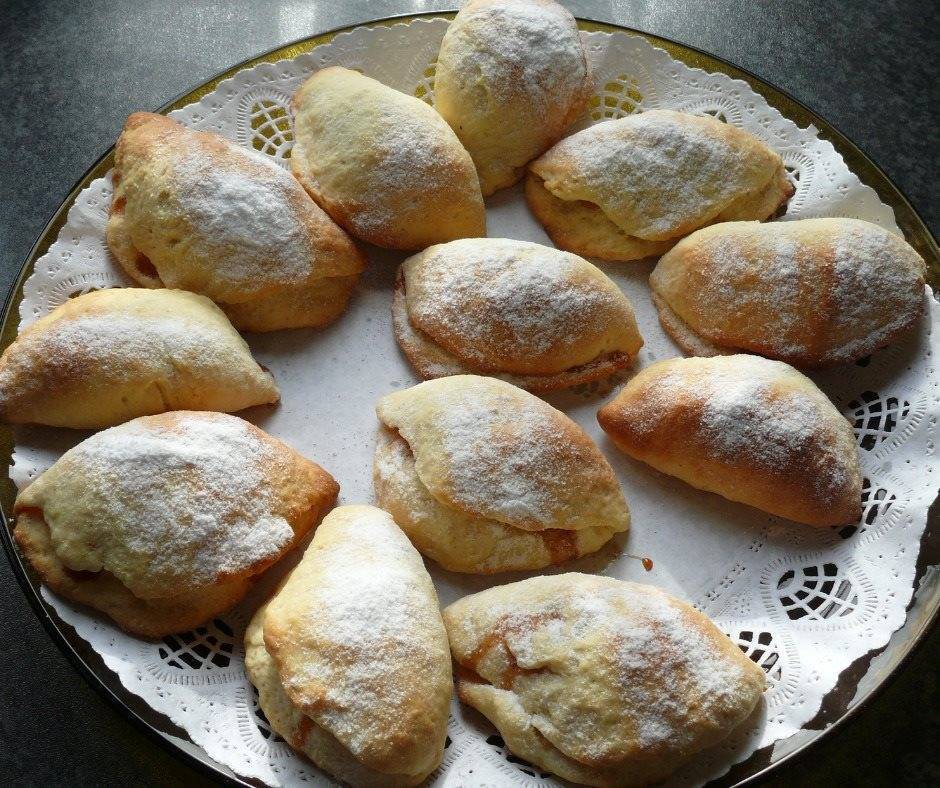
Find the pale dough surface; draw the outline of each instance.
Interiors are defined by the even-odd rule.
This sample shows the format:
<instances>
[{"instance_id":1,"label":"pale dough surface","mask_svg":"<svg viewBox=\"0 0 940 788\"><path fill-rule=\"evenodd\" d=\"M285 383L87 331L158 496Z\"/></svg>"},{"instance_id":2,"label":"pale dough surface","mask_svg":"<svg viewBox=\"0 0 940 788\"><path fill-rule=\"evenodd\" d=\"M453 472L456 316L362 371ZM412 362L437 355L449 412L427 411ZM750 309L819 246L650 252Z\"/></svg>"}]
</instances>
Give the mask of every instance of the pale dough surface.
<instances>
[{"instance_id":1,"label":"pale dough surface","mask_svg":"<svg viewBox=\"0 0 940 788\"><path fill-rule=\"evenodd\" d=\"M27 422L74 428L99 428L115 425L139 416L180 409L230 411L276 402L280 396L272 376L255 362L244 339L234 329L224 314L208 298L184 291L115 288L83 294L69 300L22 331L0 358L0 418L8 422Z\"/></svg>"},{"instance_id":2,"label":"pale dough surface","mask_svg":"<svg viewBox=\"0 0 940 788\"><path fill-rule=\"evenodd\" d=\"M341 313L365 264L365 256L292 177L266 155L235 144L215 134L194 131L162 115L137 112L128 118L115 150L114 188L106 233L108 246L128 275L142 286L186 289L205 295L220 304L238 328L255 332L305 326L323 326Z\"/></svg>"},{"instance_id":3,"label":"pale dough surface","mask_svg":"<svg viewBox=\"0 0 940 788\"><path fill-rule=\"evenodd\" d=\"M555 0L471 0L462 7L445 34L437 60L434 88L435 106L470 153L478 171L483 194L488 195L521 179L526 164L559 140L569 126L586 111L594 82L574 17Z\"/></svg>"},{"instance_id":4,"label":"pale dough surface","mask_svg":"<svg viewBox=\"0 0 940 788\"><path fill-rule=\"evenodd\" d=\"M616 445L628 454L694 486L799 522L822 527L855 523L861 515L861 477L857 446L851 425L811 380L785 363L743 354L671 359L650 365L629 381L619 394L599 410L597 419Z\"/></svg>"},{"instance_id":5,"label":"pale dough surface","mask_svg":"<svg viewBox=\"0 0 940 788\"><path fill-rule=\"evenodd\" d=\"M616 285L597 267L573 254L537 244L509 239L488 238L461 240L431 247L403 262L393 304L393 323L400 346L418 370L427 370L425 377L439 377L455 369L499 376L530 390L546 390L602 377L631 364L643 343L631 304Z\"/></svg>"},{"instance_id":6,"label":"pale dough surface","mask_svg":"<svg viewBox=\"0 0 940 788\"><path fill-rule=\"evenodd\" d=\"M686 352L696 353L703 344L713 346L716 352L748 351L807 368L849 362L868 355L912 328L923 309L926 266L919 254L900 237L872 223L848 218L824 218L764 223L730 221L694 232L661 258L649 280L664 328Z\"/></svg>"},{"instance_id":7,"label":"pale dough surface","mask_svg":"<svg viewBox=\"0 0 940 788\"><path fill-rule=\"evenodd\" d=\"M253 655L249 671L253 679L263 671L275 671L282 697L276 689L261 700L286 727L279 729L288 740L341 779L366 774L366 784L416 785L442 762L452 684L448 646L434 587L419 554L387 513L372 506L344 506L333 511L321 524L303 558L265 608L257 613L246 642ZM263 628L263 644L257 641L258 624Z\"/></svg>"},{"instance_id":8,"label":"pale dough surface","mask_svg":"<svg viewBox=\"0 0 940 788\"><path fill-rule=\"evenodd\" d=\"M357 72L341 67L329 67L316 72L298 90L292 100L295 140L291 156L292 171L307 191L339 224L356 237L380 246L411 250L463 237L478 237L486 234L486 219L480 187L472 159L450 127L436 111L418 98L399 92Z\"/></svg>"},{"instance_id":9,"label":"pale dough surface","mask_svg":"<svg viewBox=\"0 0 940 788\"><path fill-rule=\"evenodd\" d=\"M601 122L564 139L530 164L526 192L531 209L557 245L575 252L614 261L632 260L659 254L687 234L706 225L731 219L767 219L795 192L779 155L751 134L708 116L696 116L669 110L652 110L614 120Z\"/></svg>"},{"instance_id":10,"label":"pale dough surface","mask_svg":"<svg viewBox=\"0 0 940 788\"><path fill-rule=\"evenodd\" d=\"M578 530L552 529L528 531L493 520L470 515L458 509L445 506L433 497L415 472L414 458L408 445L398 434L383 427L379 434L374 463L374 480L377 502L388 511L420 552L450 571L466 573L488 574L509 571L533 571L597 551L624 526L586 528Z\"/></svg>"},{"instance_id":11,"label":"pale dough surface","mask_svg":"<svg viewBox=\"0 0 940 788\"><path fill-rule=\"evenodd\" d=\"M766 684L763 672L701 612L656 588L600 576L572 573L527 579L464 597L445 609L444 618L458 672L459 699L481 711L496 725L510 749L518 756L573 782L597 786L641 786L662 780L695 753L724 739L757 706Z\"/></svg>"},{"instance_id":12,"label":"pale dough surface","mask_svg":"<svg viewBox=\"0 0 940 788\"><path fill-rule=\"evenodd\" d=\"M464 374L433 380L381 398L376 409L381 423L405 439L414 457L415 472L428 492L443 505L476 517L494 520L522 530L609 528L625 531L629 524L629 511L618 482L603 454L575 422L542 400L501 380Z\"/></svg>"},{"instance_id":13,"label":"pale dough surface","mask_svg":"<svg viewBox=\"0 0 940 788\"><path fill-rule=\"evenodd\" d=\"M70 450L16 497L14 537L43 581L55 592L103 611L125 630L148 638L186 630L227 609L246 593L254 578L276 562L309 531L335 499L339 486L325 470L253 425L237 417L211 412L177 411L136 419L93 435Z\"/></svg>"}]
</instances>

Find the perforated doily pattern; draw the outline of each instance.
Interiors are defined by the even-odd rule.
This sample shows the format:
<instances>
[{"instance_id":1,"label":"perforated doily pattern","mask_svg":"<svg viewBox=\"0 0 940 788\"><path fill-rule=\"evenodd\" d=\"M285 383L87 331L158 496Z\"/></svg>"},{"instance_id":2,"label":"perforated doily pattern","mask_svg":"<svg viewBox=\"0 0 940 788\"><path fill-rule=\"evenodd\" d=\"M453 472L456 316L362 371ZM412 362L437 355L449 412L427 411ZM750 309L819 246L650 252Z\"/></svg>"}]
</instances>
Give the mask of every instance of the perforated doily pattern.
<instances>
[{"instance_id":1,"label":"perforated doily pattern","mask_svg":"<svg viewBox=\"0 0 940 788\"><path fill-rule=\"evenodd\" d=\"M863 515L859 523L836 530L803 529L767 516L743 538L723 537L734 546L693 586L680 589L767 673L769 687L761 713L726 743L694 760L671 783L692 785L720 775L758 748L795 733L812 717L844 668L872 649L880 648L903 622L912 588L918 545L937 486L938 375L931 357L938 344L932 330L940 308L927 294L928 312L914 337L851 366L813 376L854 425L864 474ZM244 672L242 638L247 620L262 593L261 589L236 610L196 630L149 643L126 636L102 619L44 592L46 598L119 676L124 686L183 728L209 755L240 774L276 785L329 783L313 765L295 755L267 723ZM687 67L639 37L622 34L583 33L599 88L589 108L592 123L658 107L708 114L751 131L780 152L797 187L783 220L830 215L863 218L898 232L891 210L852 174L836 151L811 128L799 129L742 82ZM198 102L170 114L191 127L218 132L287 164L293 139L288 109L290 94L315 70L333 64L356 69L433 104L435 59L447 20L433 19L353 31L292 60L262 64L238 74ZM79 195L58 238L24 286L21 320L25 326L69 298L89 289L129 284L107 253L103 232L111 190L110 178L102 178ZM552 778L509 754L503 741L485 720L454 702L444 763L430 784L455 786L554 785ZM71 435L20 429L11 476L22 488L77 438ZM666 340L646 334L654 318L643 325L649 348L667 348ZM263 354L274 345L252 339L253 351ZM368 482L344 483L344 491L358 493ZM362 435L374 429L367 411ZM673 486L672 494L698 495Z\"/></svg>"}]
</instances>

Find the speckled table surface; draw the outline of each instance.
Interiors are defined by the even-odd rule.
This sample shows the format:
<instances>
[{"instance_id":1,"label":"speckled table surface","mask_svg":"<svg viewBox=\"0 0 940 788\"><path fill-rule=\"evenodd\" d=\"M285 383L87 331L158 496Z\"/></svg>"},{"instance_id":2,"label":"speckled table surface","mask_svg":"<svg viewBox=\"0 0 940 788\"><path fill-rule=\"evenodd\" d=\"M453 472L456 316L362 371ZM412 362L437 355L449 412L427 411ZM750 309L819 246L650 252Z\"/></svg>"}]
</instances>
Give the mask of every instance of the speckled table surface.
<instances>
[{"instance_id":1,"label":"speckled table surface","mask_svg":"<svg viewBox=\"0 0 940 788\"><path fill-rule=\"evenodd\" d=\"M0 5L0 93L6 110L0 128L0 290L6 292L42 227L86 168L112 144L128 112L152 109L234 63L265 50L331 28L400 13L440 10L455 5L417 0L303 0L210 2L1 0ZM935 1L712 0L695 4L678 0L565 2L577 15L636 27L698 47L732 61L783 88L828 119L870 155L906 194L935 234L940 230L937 171L938 79L940 8ZM0 559L0 783L24 785L189 785L205 780L138 731L81 679L49 638L25 600L6 561ZM888 688L858 717L770 784L940 785L940 692L937 680L940 651L940 630L934 632Z\"/></svg>"}]
</instances>

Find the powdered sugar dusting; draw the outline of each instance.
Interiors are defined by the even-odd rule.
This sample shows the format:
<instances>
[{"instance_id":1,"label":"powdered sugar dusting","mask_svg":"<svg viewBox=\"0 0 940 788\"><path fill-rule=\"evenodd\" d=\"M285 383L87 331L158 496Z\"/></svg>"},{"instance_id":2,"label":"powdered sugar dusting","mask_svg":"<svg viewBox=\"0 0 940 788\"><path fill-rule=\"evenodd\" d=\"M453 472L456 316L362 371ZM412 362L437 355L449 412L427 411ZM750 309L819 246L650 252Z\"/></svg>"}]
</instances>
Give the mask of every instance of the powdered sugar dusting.
<instances>
[{"instance_id":1,"label":"powdered sugar dusting","mask_svg":"<svg viewBox=\"0 0 940 788\"><path fill-rule=\"evenodd\" d=\"M262 155L235 145L227 145L227 159L206 156L199 148L193 148L176 160L174 169L186 185L175 194L183 213L199 232L192 241L189 253L213 260L213 275L222 281L233 284L270 279L276 284L305 282L309 277L314 254L304 220L296 208L295 199L302 206L308 199L292 176ZM259 177L257 170L260 161L264 166L264 177Z\"/></svg>"},{"instance_id":2,"label":"powdered sugar dusting","mask_svg":"<svg viewBox=\"0 0 940 788\"><path fill-rule=\"evenodd\" d=\"M739 706L742 683L746 681L745 666L730 658L690 619L691 615L658 589L626 582L601 582L582 587L566 583L552 600L518 610L518 596L511 597L512 604L495 610L508 649L520 668L533 670L566 664L561 655L575 661L580 658L610 662L611 670L594 669L580 678L598 682L598 696L609 700L621 714L622 724L637 750L682 753L694 748L701 731L688 724L690 719L712 718L713 722ZM576 741L575 759L587 756L600 761L623 753L621 736L598 736L598 718L590 712L563 716L564 729L554 736L550 735L556 724L554 711L538 702L539 693L520 684L513 687L532 718L532 724L549 734L556 746ZM585 654L585 648L603 649L604 654ZM531 682L540 681L537 673Z\"/></svg>"},{"instance_id":3,"label":"powdered sugar dusting","mask_svg":"<svg viewBox=\"0 0 940 788\"><path fill-rule=\"evenodd\" d=\"M379 509L356 515L355 540L368 547L351 554L348 544L338 543L320 551L319 559L322 570L318 592L320 604L329 611L332 639L353 649L367 651L375 644L391 641L411 642L409 621L419 607L419 600L412 592L414 577L413 566L418 559L411 545L387 515Z\"/></svg>"},{"instance_id":4,"label":"powdered sugar dusting","mask_svg":"<svg viewBox=\"0 0 940 788\"><path fill-rule=\"evenodd\" d=\"M743 239L733 235L717 236L705 242L714 262L714 267L720 274L701 277L695 297L703 313L716 312L726 316L725 321L730 323L755 314L772 315L774 324L774 345L782 355L797 355L809 351L803 338L805 318L801 310L795 307L803 300L807 285L803 271L806 253L795 238L758 236ZM746 286L755 277L754 262L757 258L765 262L760 271L760 287Z\"/></svg>"},{"instance_id":5,"label":"powdered sugar dusting","mask_svg":"<svg viewBox=\"0 0 940 788\"><path fill-rule=\"evenodd\" d=\"M736 355L716 358L682 360L644 389L644 406L632 424L638 434L652 433L669 414L674 404L694 402L698 409L698 429L703 443L714 458L729 462L746 460L767 469L784 468L812 460L816 476L815 485L823 495L834 495L849 483L848 469L840 454L844 447L827 425L842 418L821 392L779 388L781 381L795 373L789 365L755 356ZM707 366L708 374L689 374L689 363Z\"/></svg>"},{"instance_id":6,"label":"powdered sugar dusting","mask_svg":"<svg viewBox=\"0 0 940 788\"><path fill-rule=\"evenodd\" d=\"M377 105L378 118L373 122L370 148L374 161L370 166L374 171L369 180L369 203L356 212L352 220L360 232L381 232L401 218L399 213L403 204L409 205L414 202L414 195L441 188L454 179L454 139L451 131L441 119L438 124L429 122L427 116L409 119L403 115L399 107Z\"/></svg>"},{"instance_id":7,"label":"powdered sugar dusting","mask_svg":"<svg viewBox=\"0 0 940 788\"><path fill-rule=\"evenodd\" d=\"M440 427L454 499L471 511L486 512L489 517L510 523L522 520L534 521L548 527L558 527L553 522L558 503L554 488L563 482L556 475L565 468L563 440L551 427L551 421L537 407L521 407L515 398L497 395L479 399L479 391L471 389L461 392L460 398L441 412Z\"/></svg>"},{"instance_id":8,"label":"powdered sugar dusting","mask_svg":"<svg viewBox=\"0 0 940 788\"><path fill-rule=\"evenodd\" d=\"M312 684L326 686L327 702L316 712L316 720L339 738L355 754L372 742L381 741L400 720L388 721L389 714L394 718L397 708L404 708L417 689L408 682L390 679L404 665L424 665L429 658L425 624L436 612L429 600L430 577L423 584L418 574L425 572L420 557L385 511L358 506L350 535L321 547L314 544L319 569L310 623L317 622L316 636L344 660L342 670L337 673L335 660L308 659L287 681L301 690ZM438 675L427 675L428 682L438 680Z\"/></svg>"},{"instance_id":9,"label":"powdered sugar dusting","mask_svg":"<svg viewBox=\"0 0 940 788\"><path fill-rule=\"evenodd\" d=\"M621 698L628 716L634 721L637 746L641 749L653 749L664 746L681 752L694 743L693 735L684 722L691 713L702 714L701 705L731 708L744 675L741 667L719 652L715 647L675 604L670 604L666 596L657 590L638 591L639 586L625 582L620 588L604 587L589 595L576 595L572 601L574 619L570 637L576 639L597 630L604 631L612 644ZM671 677L661 683L653 677Z\"/></svg>"},{"instance_id":10,"label":"powdered sugar dusting","mask_svg":"<svg viewBox=\"0 0 940 788\"><path fill-rule=\"evenodd\" d=\"M812 717L844 668L884 643L905 618L922 530L940 456L922 451L928 441L936 442L936 427L925 417L916 429L906 419L876 451L862 453L866 471L893 466L873 479L899 498L886 512L881 504L873 522L846 541L826 532L769 526L776 538L747 549L752 537L764 531L767 517L742 506L708 506L708 498L692 493L703 528L684 528L689 507L657 505L657 492L665 485L647 483L648 473L634 472L634 464L615 463L637 516L631 551L652 550L657 565L650 582L685 590L709 605L709 612L731 628L745 612L767 623L784 666L783 681L768 698L770 709L745 748L713 750L682 778L701 783L714 779L732 763L795 732ZM252 693L241 672L241 649L236 647L230 669L205 672L205 667L149 671L146 667L160 663L159 645L133 639L90 612L45 592L46 601L116 670L133 699L173 718L209 756L255 782L315 784L324 778L314 766L282 743L264 744L253 724ZM265 418L272 432L318 447L317 458L338 452L336 471L348 484L345 498L367 500L371 489L367 473L374 425L367 400L387 392L391 381L410 381L410 373L388 336L369 348L368 362L338 355L339 364L327 366L332 348L327 335L279 349L273 362L289 403L298 395L305 406L281 408ZM700 100L703 92L741 111L741 125L760 131L763 118L774 117L766 133L775 135L776 145L801 161L799 216L846 212L895 228L893 211L852 175L836 151L812 129L798 129L737 80L691 70L641 38L624 34L590 33L584 37L603 82L617 77L624 53L634 54L656 97L671 105ZM71 281L85 283L112 270L106 256L100 255L103 220L88 223L107 204L108 184L100 180L80 196L62 238L37 265L21 306L26 323L52 308ZM361 28L320 47L314 56L328 62L358 63L371 75L394 74L404 91L418 83L448 20L423 18L405 26ZM906 345L878 354L870 365L837 370L827 376L843 403L869 388L881 393L881 401L904 392L916 416L922 396L930 409L937 383L938 331L926 319ZM804 557L811 549L819 564L832 559L861 596L855 614L807 623L782 615L775 594L761 596L761 568ZM486 745L467 713L454 716L446 765L430 782L452 786L476 781L509 786L538 782ZM260 84L289 93L313 62L305 55L276 69L269 62L243 72L200 102L173 115L204 126L220 123L234 137L243 113L239 101ZM15 478L53 462L58 449L31 442L31 431L17 430ZM516 194L504 194L513 212L512 225L491 212L493 225L516 237L542 237ZM359 302L372 316L368 327L385 326L388 291L363 288ZM675 354L646 309L641 322L649 327L648 345L656 358ZM443 597L456 598L473 582L432 568ZM326 429L340 404L356 393L364 400L342 430ZM372 332L364 342L347 344L363 320L353 312L340 325L340 350L372 345ZM638 307L644 306L642 281L630 270L628 285ZM631 575L640 568L622 560L606 566L605 574ZM570 412L591 427L594 408L587 404ZM799 683L791 695L787 677L803 677L809 672L818 680ZM753 761L735 771L742 778L756 768ZM167 684L167 670L182 681ZM735 582L724 582L733 565ZM617 450L601 443L612 459ZM890 390L873 385L890 381Z\"/></svg>"},{"instance_id":11,"label":"powdered sugar dusting","mask_svg":"<svg viewBox=\"0 0 940 788\"><path fill-rule=\"evenodd\" d=\"M273 450L249 431L247 423L234 417L182 412L167 428L164 417L145 417L98 433L66 453L52 469L34 483L34 493L39 493L59 557L72 569L90 571L108 570L137 595L143 597L168 596L214 583L220 576L240 573L257 563L277 556L293 539L293 529L283 517L273 514L274 493L261 472ZM83 481L79 498L73 485L64 485L64 501L57 491L57 479L74 475ZM58 514L70 512L68 531L59 526Z\"/></svg>"},{"instance_id":12,"label":"powdered sugar dusting","mask_svg":"<svg viewBox=\"0 0 940 788\"><path fill-rule=\"evenodd\" d=\"M617 307L618 292L605 289L591 280L572 280L572 276L587 265L571 255L534 244L498 239L472 239L454 242L425 252L413 265L406 264L406 271L419 270L420 288L409 288L408 304L410 316L421 326L440 326L448 335L461 337L461 353L475 360L492 363L495 358L520 358L549 351L563 352L581 337L586 329L593 332L606 328Z\"/></svg>"},{"instance_id":13,"label":"powdered sugar dusting","mask_svg":"<svg viewBox=\"0 0 940 788\"><path fill-rule=\"evenodd\" d=\"M148 316L137 312L130 314L107 311L58 320L48 325L40 332L34 332L20 337L18 342L40 344L47 363L63 368L96 366L108 380L140 379L142 365L147 362L149 368L158 363L166 374L173 375L173 361L198 369L216 369L224 359L220 358L219 328L174 316L171 320L164 316ZM0 373L4 377L13 374L12 364L20 357L27 358L30 354L9 357L9 366ZM4 382L0 376L0 389ZM249 356L246 347L243 355Z\"/></svg>"},{"instance_id":14,"label":"powdered sugar dusting","mask_svg":"<svg viewBox=\"0 0 940 788\"><path fill-rule=\"evenodd\" d=\"M563 529L574 530L599 526L626 529L630 515L613 472L596 446L575 422L542 400L501 380L473 375L460 375L428 381L405 391L388 395L377 403L378 418L388 427L399 432L415 454L415 468L422 483L440 503L475 517L493 520L524 530Z\"/></svg>"},{"instance_id":15,"label":"powdered sugar dusting","mask_svg":"<svg viewBox=\"0 0 940 788\"><path fill-rule=\"evenodd\" d=\"M527 100L526 107L533 114L525 120L529 123L543 123L560 100L577 95L582 90L587 71L584 54L570 14L559 4L527 0L506 0L502 2L465 10L456 31L450 34L467 40L449 47L449 53L460 56L452 69L454 79L470 83L464 86L464 91L482 83L496 101L511 102L516 92L523 92Z\"/></svg>"},{"instance_id":16,"label":"powdered sugar dusting","mask_svg":"<svg viewBox=\"0 0 940 788\"><path fill-rule=\"evenodd\" d=\"M764 163L747 148L734 146L722 134L707 131L703 124L715 123L722 130L721 122L686 116L670 111L655 110L597 124L563 140L545 155L545 170L540 166L541 158L532 168L546 179L546 187L562 199L587 199L596 203L613 222L628 235L650 240L664 240L688 232L688 222L700 227L743 193L761 184L752 182L755 170L765 169L763 181L769 181L776 168L776 161L768 149ZM551 161L568 159L577 185L569 195L567 186L561 187L553 177Z\"/></svg>"},{"instance_id":17,"label":"powdered sugar dusting","mask_svg":"<svg viewBox=\"0 0 940 788\"><path fill-rule=\"evenodd\" d=\"M749 342L759 342L758 351L799 363L811 360L816 364L850 360L877 349L911 322L921 308L925 272L923 260L901 238L871 223L848 219L811 219L767 224L740 222L718 225L692 237L664 258L669 277L677 270L670 256L677 254L685 289L695 318L693 326L719 345L750 347ZM659 271L651 277L655 286Z\"/></svg>"},{"instance_id":18,"label":"powdered sugar dusting","mask_svg":"<svg viewBox=\"0 0 940 788\"><path fill-rule=\"evenodd\" d=\"M836 352L843 358L851 358L881 345L910 322L913 309L922 299L925 267L912 248L897 236L872 224L858 221L843 221L833 240L832 299L835 306L832 317L833 330L838 335L856 335L860 326L871 326L871 314L886 315L888 319L881 325L873 326L871 331L843 344Z\"/></svg>"}]
</instances>

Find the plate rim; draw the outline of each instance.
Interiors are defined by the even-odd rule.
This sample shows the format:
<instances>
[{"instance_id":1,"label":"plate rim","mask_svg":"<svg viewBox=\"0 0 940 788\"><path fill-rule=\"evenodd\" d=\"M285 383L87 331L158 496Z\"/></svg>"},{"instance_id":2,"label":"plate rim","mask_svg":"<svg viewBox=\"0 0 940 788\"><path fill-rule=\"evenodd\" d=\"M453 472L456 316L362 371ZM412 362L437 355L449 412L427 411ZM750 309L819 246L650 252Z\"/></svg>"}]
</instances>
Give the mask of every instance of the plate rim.
<instances>
[{"instance_id":1,"label":"plate rim","mask_svg":"<svg viewBox=\"0 0 940 788\"><path fill-rule=\"evenodd\" d=\"M21 557L12 537L12 520L7 511L15 486L8 475L13 446L12 432L8 425L0 425L0 456L7 460L7 472L0 479L0 541L23 593L52 640L84 680L152 741L203 775L235 785L264 786L263 782L236 774L193 743L172 720L123 687L117 675L106 666L100 656L42 599L39 581ZM940 283L940 249L933 234L908 197L865 150L822 115L772 81L726 59L695 46L637 28L589 16L578 16L579 28L592 32L621 32L642 37L672 55L693 53L712 69L745 81L774 107L780 109L758 87L770 90L820 129L843 157L848 149L880 183L873 185L866 177L858 176L884 200L883 188L895 199L887 203L897 216L899 205L913 224L928 264L928 277L936 288ZM940 586L917 588L929 565L922 565L914 577L912 595L902 627L906 626L920 590L925 595L926 615L905 643L894 648L904 650L891 670L828 725L799 746L730 785L749 786L767 780L785 764L804 759L811 750L858 717L895 680L940 621ZM307 52L357 28L437 18L452 19L455 11L408 12L340 26L284 43L234 64L177 95L154 111L162 114L198 100L234 74L263 62L272 62L272 56L296 57L288 51L302 47ZM15 338L20 316L12 312L37 259L54 243L80 190L84 189L113 154L113 144L98 157L74 183L35 239L5 297L0 315L0 353ZM933 526L940 523L940 507L932 506L921 542L921 556ZM761 748L714 782L724 785L732 772L768 748ZM872 658L888 651L890 643L868 655ZM780 110L783 116L800 124L787 112ZM836 691L838 684L823 698L823 702ZM702 69L702 64L686 64Z\"/></svg>"}]
</instances>

